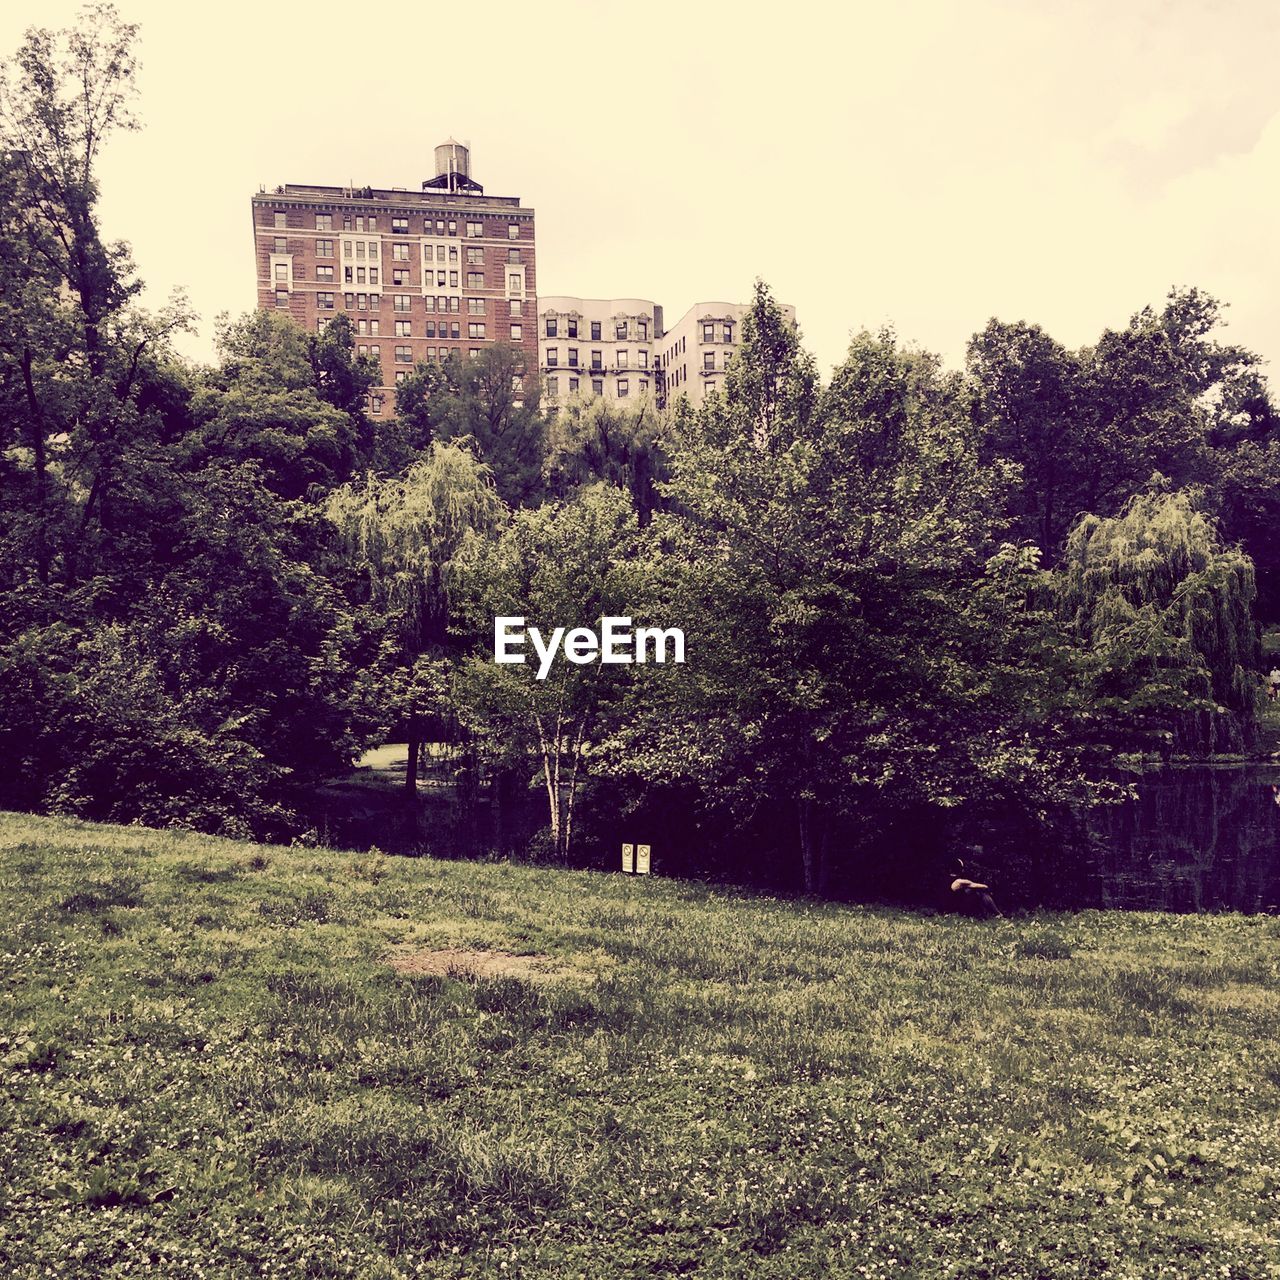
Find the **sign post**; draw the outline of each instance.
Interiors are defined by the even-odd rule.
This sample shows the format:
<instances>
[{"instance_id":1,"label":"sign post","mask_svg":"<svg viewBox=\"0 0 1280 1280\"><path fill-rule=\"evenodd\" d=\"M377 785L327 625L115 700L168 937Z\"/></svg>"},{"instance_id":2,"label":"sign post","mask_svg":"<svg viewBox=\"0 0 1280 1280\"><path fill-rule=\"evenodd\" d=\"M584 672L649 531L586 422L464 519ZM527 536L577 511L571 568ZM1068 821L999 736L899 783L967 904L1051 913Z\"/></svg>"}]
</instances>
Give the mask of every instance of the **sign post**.
<instances>
[{"instance_id":1,"label":"sign post","mask_svg":"<svg viewBox=\"0 0 1280 1280\"><path fill-rule=\"evenodd\" d=\"M650 874L651 849L649 844L638 844L636 848L636 857L635 872L639 875L646 875Z\"/></svg>"},{"instance_id":2,"label":"sign post","mask_svg":"<svg viewBox=\"0 0 1280 1280\"><path fill-rule=\"evenodd\" d=\"M636 872L635 845L628 843L622 843L622 871L629 874Z\"/></svg>"}]
</instances>

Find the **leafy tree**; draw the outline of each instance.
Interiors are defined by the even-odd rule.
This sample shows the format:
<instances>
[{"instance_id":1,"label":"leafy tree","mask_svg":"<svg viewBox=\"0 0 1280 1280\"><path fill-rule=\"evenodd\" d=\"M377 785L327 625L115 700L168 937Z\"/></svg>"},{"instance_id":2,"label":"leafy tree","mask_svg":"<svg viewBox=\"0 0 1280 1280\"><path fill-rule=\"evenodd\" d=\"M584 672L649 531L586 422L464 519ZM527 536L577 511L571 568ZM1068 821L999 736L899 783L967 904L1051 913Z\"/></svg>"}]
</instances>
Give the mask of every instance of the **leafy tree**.
<instances>
[{"instance_id":1,"label":"leafy tree","mask_svg":"<svg viewBox=\"0 0 1280 1280\"><path fill-rule=\"evenodd\" d=\"M505 513L487 467L459 444L436 444L401 477L382 480L369 473L362 484L347 485L330 495L326 508L328 519L338 528L347 564L357 578L357 595L382 622L376 629L387 637L392 662L382 703L387 721L406 735L409 746L405 783L407 791L415 792L420 747L429 732L449 715L446 678L440 669L443 651L449 648L453 562L468 533L492 534Z\"/></svg>"},{"instance_id":2,"label":"leafy tree","mask_svg":"<svg viewBox=\"0 0 1280 1280\"><path fill-rule=\"evenodd\" d=\"M1039 577L1034 554L1001 544L990 517L1003 504L1011 470L982 465L963 383L942 373L935 357L901 350L890 334L857 336L827 392L816 394L810 365L763 289L743 326L743 347L726 380L726 395L706 402L689 431L672 440L674 517L655 520L656 536L669 545L670 609L688 623L689 668L645 673L610 753L611 768L666 781L695 780L712 803L728 804L743 822L769 805L789 815L793 861L806 892L822 892L857 863L896 812L918 804L943 809L994 797L1032 809L1079 789L1081 773L1059 742L1053 669L1039 662L1053 647L1053 619L1030 606Z\"/></svg>"},{"instance_id":3,"label":"leafy tree","mask_svg":"<svg viewBox=\"0 0 1280 1280\"><path fill-rule=\"evenodd\" d=\"M1259 639L1251 611L1255 592L1253 565L1241 550L1224 546L1214 524L1200 509L1196 493L1184 491L1169 492L1157 487L1133 498L1119 517L1085 516L1070 534L1062 568L1054 581L1058 607L1075 640L1086 654L1084 702L1104 736L1131 749L1203 753L1239 749L1253 742L1257 727Z\"/></svg>"},{"instance_id":4,"label":"leafy tree","mask_svg":"<svg viewBox=\"0 0 1280 1280\"><path fill-rule=\"evenodd\" d=\"M599 396L585 400L575 397L562 406L550 421L545 471L550 492L558 498L568 497L575 489L600 481L629 491L642 526L648 523L659 501L658 486L668 478L662 444L666 422L647 400L632 409L618 406Z\"/></svg>"},{"instance_id":5,"label":"leafy tree","mask_svg":"<svg viewBox=\"0 0 1280 1280\"><path fill-rule=\"evenodd\" d=\"M576 796L589 768L592 742L608 734L626 666L578 665L558 657L542 680L534 653L525 664L497 665L493 660L494 618L521 615L549 641L555 628L596 627L603 616L630 617L641 592L637 521L626 494L599 483L581 491L573 501L520 511L495 541L472 536L460 557L462 611L478 652L467 664L461 698L490 755L512 761L535 759L547 797L551 845L557 858L567 858L571 847Z\"/></svg>"}]
</instances>

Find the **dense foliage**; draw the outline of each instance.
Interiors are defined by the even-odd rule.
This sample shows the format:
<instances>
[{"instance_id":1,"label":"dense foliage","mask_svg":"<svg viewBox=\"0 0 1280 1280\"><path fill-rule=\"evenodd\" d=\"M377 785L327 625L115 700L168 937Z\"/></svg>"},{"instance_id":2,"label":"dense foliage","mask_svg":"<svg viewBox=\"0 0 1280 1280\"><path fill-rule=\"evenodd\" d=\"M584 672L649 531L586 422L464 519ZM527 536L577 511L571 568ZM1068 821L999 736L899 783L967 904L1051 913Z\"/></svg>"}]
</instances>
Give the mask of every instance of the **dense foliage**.
<instances>
[{"instance_id":1,"label":"dense foliage","mask_svg":"<svg viewBox=\"0 0 1280 1280\"><path fill-rule=\"evenodd\" d=\"M418 367L397 390L395 419L373 422L364 406L379 371L357 352L344 316L314 335L271 313L221 320L216 364L198 368L175 357L169 339L191 319L181 298L155 316L141 312L127 248L102 241L94 163L113 129L133 127L134 30L102 6L75 32L33 32L6 69L0 99L0 673L0 805L228 832L297 834L315 791L388 735L410 743L404 790L415 795L422 752L453 761L455 795L476 833L484 786L495 809L533 788L546 797L545 853L573 859L577 831L598 842L607 815L657 814L691 871L711 871L733 841L738 874L821 893L857 890L869 867L923 826L945 841L993 811L1040 828L1106 794L1112 756L1249 750L1256 741L1258 626L1280 608L1280 425L1254 354L1219 340L1222 306L1197 289L1177 291L1083 351L1068 351L1033 323L992 321L972 340L963 372L884 333L858 333L827 385L761 284L723 389L697 411L576 398L549 408L512 347ZM496 614L543 628L595 627L606 614L686 632L684 666L555 665L549 676L491 662Z\"/></svg>"}]
</instances>

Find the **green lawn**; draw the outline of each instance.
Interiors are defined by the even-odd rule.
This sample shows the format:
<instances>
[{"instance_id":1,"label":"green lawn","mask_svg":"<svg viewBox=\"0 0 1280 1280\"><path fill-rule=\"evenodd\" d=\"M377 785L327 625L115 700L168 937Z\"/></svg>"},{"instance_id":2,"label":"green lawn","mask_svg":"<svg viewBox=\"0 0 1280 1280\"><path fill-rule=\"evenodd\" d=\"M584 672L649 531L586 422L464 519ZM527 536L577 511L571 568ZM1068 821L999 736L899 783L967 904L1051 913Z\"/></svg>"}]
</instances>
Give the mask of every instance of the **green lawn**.
<instances>
[{"instance_id":1,"label":"green lawn","mask_svg":"<svg viewBox=\"0 0 1280 1280\"><path fill-rule=\"evenodd\" d=\"M7 1277L587 1277L691 1275L702 1277L1174 1277L1254 1280L1280 1274L1280 922L1266 918L1088 914L984 922L753 898L664 880L263 847L169 833L0 814L0 1079L0 1274Z\"/></svg>"}]
</instances>

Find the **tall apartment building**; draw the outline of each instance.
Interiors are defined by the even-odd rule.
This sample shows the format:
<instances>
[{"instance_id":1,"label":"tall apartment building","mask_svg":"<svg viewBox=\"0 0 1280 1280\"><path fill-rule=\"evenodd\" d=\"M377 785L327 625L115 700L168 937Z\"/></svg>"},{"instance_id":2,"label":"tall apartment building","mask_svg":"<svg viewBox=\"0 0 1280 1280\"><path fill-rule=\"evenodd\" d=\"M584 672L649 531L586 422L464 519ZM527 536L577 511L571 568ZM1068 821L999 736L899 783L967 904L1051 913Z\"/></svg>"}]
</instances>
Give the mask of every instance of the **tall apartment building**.
<instances>
[{"instance_id":1,"label":"tall apartment building","mask_svg":"<svg viewBox=\"0 0 1280 1280\"><path fill-rule=\"evenodd\" d=\"M435 148L435 176L421 183L421 191L288 184L252 197L259 307L287 314L310 332L320 331L338 313L349 315L359 350L379 359L383 380L370 396L370 412L389 415L394 409L393 389L421 361L441 359L453 352L466 359L501 341L520 350L526 370L538 368L534 209L523 207L517 197L488 196L471 175L469 149L451 140Z\"/></svg>"},{"instance_id":2,"label":"tall apartment building","mask_svg":"<svg viewBox=\"0 0 1280 1280\"><path fill-rule=\"evenodd\" d=\"M656 396L655 347L662 330L662 308L650 300L633 298L604 299L552 296L538 299L538 342L544 401L549 408L573 395L598 395L614 400L633 402Z\"/></svg>"},{"instance_id":3,"label":"tall apartment building","mask_svg":"<svg viewBox=\"0 0 1280 1280\"><path fill-rule=\"evenodd\" d=\"M661 405L671 405L680 397L686 398L691 408L697 409L709 394L723 389L724 376L741 343L741 320L749 310L748 303L702 302L693 305L670 330L663 334L658 350L659 398ZM794 328L796 321L794 306L779 304L786 322Z\"/></svg>"}]
</instances>

